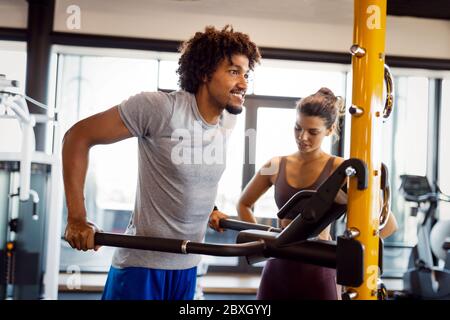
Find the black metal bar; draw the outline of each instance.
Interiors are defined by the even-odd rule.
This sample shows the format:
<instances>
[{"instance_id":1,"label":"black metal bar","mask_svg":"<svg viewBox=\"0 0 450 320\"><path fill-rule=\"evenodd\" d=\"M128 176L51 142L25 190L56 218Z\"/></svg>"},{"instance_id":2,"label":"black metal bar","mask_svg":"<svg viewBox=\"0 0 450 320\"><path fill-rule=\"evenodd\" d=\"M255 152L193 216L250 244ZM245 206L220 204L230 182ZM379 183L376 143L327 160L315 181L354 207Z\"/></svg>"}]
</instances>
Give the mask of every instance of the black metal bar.
<instances>
[{"instance_id":1,"label":"black metal bar","mask_svg":"<svg viewBox=\"0 0 450 320\"><path fill-rule=\"evenodd\" d=\"M349 53L320 51L308 50L286 49L270 48L265 47L261 47L260 49L262 57L266 59L297 60L315 62L326 62L330 63L351 64L351 56Z\"/></svg>"},{"instance_id":2,"label":"black metal bar","mask_svg":"<svg viewBox=\"0 0 450 320\"><path fill-rule=\"evenodd\" d=\"M384 246L384 248L393 249L410 249L414 248L414 245L410 244L396 243L385 243Z\"/></svg>"},{"instance_id":3,"label":"black metal bar","mask_svg":"<svg viewBox=\"0 0 450 320\"><path fill-rule=\"evenodd\" d=\"M255 241L263 241L265 246L264 251L251 255L247 255L247 260L249 264L256 263L271 258L289 259L290 260L300 261L330 268L336 268L337 262L337 246L335 242L318 240L310 240L298 242L281 247L277 246L276 240L277 234L273 233L256 230L247 230L239 232L237 239L237 243L247 243Z\"/></svg>"},{"instance_id":4,"label":"black metal bar","mask_svg":"<svg viewBox=\"0 0 450 320\"><path fill-rule=\"evenodd\" d=\"M186 249L187 253L193 253L206 255L221 256L246 256L259 253L263 251L265 246L264 242L260 240L239 244L213 244L207 243L189 242Z\"/></svg>"},{"instance_id":5,"label":"black metal bar","mask_svg":"<svg viewBox=\"0 0 450 320\"><path fill-rule=\"evenodd\" d=\"M330 268L336 268L337 254L336 255L337 249L336 243L324 241L309 240L307 241L293 244L293 245L281 247L277 247L271 242L267 243L264 252L267 257L271 257L285 259L294 260Z\"/></svg>"},{"instance_id":6,"label":"black metal bar","mask_svg":"<svg viewBox=\"0 0 450 320\"><path fill-rule=\"evenodd\" d=\"M275 245L273 234L268 233L266 234L262 233L253 235L251 239L243 240L246 234L251 234L251 232L244 232L244 235L240 237L239 244L216 244L192 242L188 242L183 240L136 236L107 233L95 233L94 240L96 245L100 245L154 251L168 252L182 254L190 253L207 255L220 256L271 257L301 261L331 268L336 268L336 245L334 242L318 241L307 241L298 243L280 248Z\"/></svg>"},{"instance_id":7,"label":"black metal bar","mask_svg":"<svg viewBox=\"0 0 450 320\"><path fill-rule=\"evenodd\" d=\"M436 70L450 70L450 59L444 59L424 58L412 57L390 56L386 56L385 62L391 67L402 68L414 68Z\"/></svg>"},{"instance_id":8,"label":"black metal bar","mask_svg":"<svg viewBox=\"0 0 450 320\"><path fill-rule=\"evenodd\" d=\"M387 14L391 16L403 16L424 18L431 19L435 19L450 20L450 2L447 0L433 0L429 1L413 0L397 0L393 1L387 1Z\"/></svg>"},{"instance_id":9,"label":"black metal bar","mask_svg":"<svg viewBox=\"0 0 450 320\"><path fill-rule=\"evenodd\" d=\"M227 229L229 229L239 231L252 229L253 230L258 230L274 232L281 232L282 230L281 228L277 228L270 226L261 224L251 223L241 221L232 219L221 219L219 222L220 227Z\"/></svg>"},{"instance_id":10,"label":"black metal bar","mask_svg":"<svg viewBox=\"0 0 450 320\"><path fill-rule=\"evenodd\" d=\"M113 36L80 34L76 33L52 32L51 35L52 44L88 47L105 48L118 48L140 50L157 51L174 52L178 52L178 49L182 42L180 41L163 40L153 39L137 38Z\"/></svg>"},{"instance_id":11,"label":"black metal bar","mask_svg":"<svg viewBox=\"0 0 450 320\"><path fill-rule=\"evenodd\" d=\"M108 233L95 233L94 239L95 245L99 245L135 249L156 251L185 254L189 253L220 256L245 256L260 253L264 248L264 242L260 241L256 241L240 244L218 244L200 243L174 239L152 237L136 236Z\"/></svg>"},{"instance_id":12,"label":"black metal bar","mask_svg":"<svg viewBox=\"0 0 450 320\"><path fill-rule=\"evenodd\" d=\"M47 104L48 98L49 69L51 52L50 32L52 31L53 25L55 0L28 0L29 5L28 14L27 52L26 88L25 88L26 94L38 101ZM46 128L45 124L37 124L34 129L36 138L36 150L45 152ZM46 114L46 110L29 103L29 109L31 113Z\"/></svg>"},{"instance_id":13,"label":"black metal bar","mask_svg":"<svg viewBox=\"0 0 450 320\"><path fill-rule=\"evenodd\" d=\"M160 251L176 253L182 253L181 248L183 240L170 239L154 238L150 238L139 236L134 236L118 234L108 233L95 233L94 239L95 245L109 246L125 248Z\"/></svg>"},{"instance_id":14,"label":"black metal bar","mask_svg":"<svg viewBox=\"0 0 450 320\"><path fill-rule=\"evenodd\" d=\"M13 41L21 41L23 42L27 40L27 29L12 28L8 28L0 27L0 40Z\"/></svg>"}]
</instances>

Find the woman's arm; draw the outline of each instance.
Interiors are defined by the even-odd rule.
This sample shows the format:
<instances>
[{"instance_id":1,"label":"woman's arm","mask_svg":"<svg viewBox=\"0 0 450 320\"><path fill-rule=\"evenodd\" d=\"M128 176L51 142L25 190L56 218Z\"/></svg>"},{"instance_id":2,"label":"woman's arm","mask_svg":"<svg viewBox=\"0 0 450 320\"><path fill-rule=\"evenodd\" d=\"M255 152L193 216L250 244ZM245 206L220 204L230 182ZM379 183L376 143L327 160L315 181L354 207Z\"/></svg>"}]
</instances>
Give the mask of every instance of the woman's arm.
<instances>
[{"instance_id":1,"label":"woman's arm","mask_svg":"<svg viewBox=\"0 0 450 320\"><path fill-rule=\"evenodd\" d=\"M247 185L241 195L237 205L237 210L240 220L248 222L255 223L257 222L252 211L252 207L259 197L260 198L272 185L272 179L278 172L279 158L273 158L262 167L255 175L252 179Z\"/></svg>"}]
</instances>

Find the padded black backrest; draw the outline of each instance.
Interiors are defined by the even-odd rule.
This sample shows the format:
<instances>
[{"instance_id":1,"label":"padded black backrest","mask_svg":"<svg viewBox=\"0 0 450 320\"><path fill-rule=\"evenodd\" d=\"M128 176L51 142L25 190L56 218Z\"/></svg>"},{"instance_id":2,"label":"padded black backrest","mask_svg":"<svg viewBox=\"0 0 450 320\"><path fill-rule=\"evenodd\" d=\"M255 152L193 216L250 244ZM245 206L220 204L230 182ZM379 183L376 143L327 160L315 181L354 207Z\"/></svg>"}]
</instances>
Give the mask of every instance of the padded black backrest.
<instances>
[{"instance_id":1,"label":"padded black backrest","mask_svg":"<svg viewBox=\"0 0 450 320\"><path fill-rule=\"evenodd\" d=\"M278 214L278 218L289 218L295 220L285 228L279 236L278 243L282 245L294 242L301 241L316 237L330 224L341 217L347 211L347 206L345 203L344 205L333 202L328 210L322 216L315 216L314 213L309 206L309 200L318 192L309 190L307 191L300 191L289 200L280 210Z\"/></svg>"}]
</instances>

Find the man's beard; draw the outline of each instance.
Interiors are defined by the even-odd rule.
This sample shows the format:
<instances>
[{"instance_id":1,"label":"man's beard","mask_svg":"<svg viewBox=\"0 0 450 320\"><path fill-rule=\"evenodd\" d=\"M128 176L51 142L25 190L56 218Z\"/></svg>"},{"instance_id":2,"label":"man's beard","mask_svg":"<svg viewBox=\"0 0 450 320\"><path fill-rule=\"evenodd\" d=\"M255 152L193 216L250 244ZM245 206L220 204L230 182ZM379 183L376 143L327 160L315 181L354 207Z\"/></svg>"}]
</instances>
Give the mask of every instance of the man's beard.
<instances>
[{"instance_id":1,"label":"man's beard","mask_svg":"<svg viewBox=\"0 0 450 320\"><path fill-rule=\"evenodd\" d=\"M242 113L243 109L243 107L241 106L237 107L228 105L225 108L225 110L229 112L230 114L237 115L241 113Z\"/></svg>"}]
</instances>

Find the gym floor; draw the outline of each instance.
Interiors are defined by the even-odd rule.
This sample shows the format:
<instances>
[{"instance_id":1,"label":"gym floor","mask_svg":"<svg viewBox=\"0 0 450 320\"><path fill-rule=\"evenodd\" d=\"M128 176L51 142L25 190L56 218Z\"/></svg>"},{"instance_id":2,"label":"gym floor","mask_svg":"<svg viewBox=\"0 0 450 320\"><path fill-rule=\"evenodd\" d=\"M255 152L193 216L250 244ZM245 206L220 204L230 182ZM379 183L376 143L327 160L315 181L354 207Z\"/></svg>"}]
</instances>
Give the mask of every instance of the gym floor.
<instances>
[{"instance_id":1,"label":"gym floor","mask_svg":"<svg viewBox=\"0 0 450 320\"><path fill-rule=\"evenodd\" d=\"M102 294L98 292L61 292L58 296L58 300L100 300ZM203 298L205 300L255 300L257 295L253 294L205 294Z\"/></svg>"}]
</instances>

